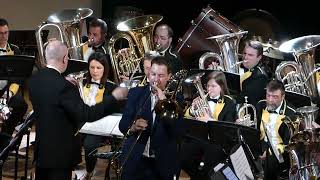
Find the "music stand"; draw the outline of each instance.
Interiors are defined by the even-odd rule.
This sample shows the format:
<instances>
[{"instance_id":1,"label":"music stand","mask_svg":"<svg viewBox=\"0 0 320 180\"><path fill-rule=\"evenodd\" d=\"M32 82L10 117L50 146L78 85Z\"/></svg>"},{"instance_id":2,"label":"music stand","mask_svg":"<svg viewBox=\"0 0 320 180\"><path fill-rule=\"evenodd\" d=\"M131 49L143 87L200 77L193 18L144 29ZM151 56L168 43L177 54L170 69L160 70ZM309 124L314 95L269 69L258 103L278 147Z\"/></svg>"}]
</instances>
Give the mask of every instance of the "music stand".
<instances>
[{"instance_id":1,"label":"music stand","mask_svg":"<svg viewBox=\"0 0 320 180\"><path fill-rule=\"evenodd\" d=\"M190 117L191 118L184 118L184 121L183 121L185 129L184 136L185 139L193 140L198 141L204 143L208 143L208 138L209 130L206 122L195 120Z\"/></svg>"},{"instance_id":2,"label":"music stand","mask_svg":"<svg viewBox=\"0 0 320 180\"><path fill-rule=\"evenodd\" d=\"M67 68L65 72L63 74L64 76L69 74L72 73L83 71L88 69L88 63L84 61L75 59L69 59Z\"/></svg>"},{"instance_id":3,"label":"music stand","mask_svg":"<svg viewBox=\"0 0 320 180\"><path fill-rule=\"evenodd\" d=\"M224 71L222 71L224 74L226 78L227 82L228 88L230 91L230 93L235 95L240 94L241 90L240 85L240 75ZM202 76L202 82L204 82L206 76L210 73L214 71L219 71L217 70L212 70L194 69L190 69L190 75L202 72L205 72L205 74L206 75Z\"/></svg>"},{"instance_id":4,"label":"music stand","mask_svg":"<svg viewBox=\"0 0 320 180\"><path fill-rule=\"evenodd\" d=\"M8 81L22 84L26 78L28 78L32 73L35 61L35 57L33 56L19 55L3 55L5 56L0 56L0 79L3 80L8 80Z\"/></svg>"}]
</instances>

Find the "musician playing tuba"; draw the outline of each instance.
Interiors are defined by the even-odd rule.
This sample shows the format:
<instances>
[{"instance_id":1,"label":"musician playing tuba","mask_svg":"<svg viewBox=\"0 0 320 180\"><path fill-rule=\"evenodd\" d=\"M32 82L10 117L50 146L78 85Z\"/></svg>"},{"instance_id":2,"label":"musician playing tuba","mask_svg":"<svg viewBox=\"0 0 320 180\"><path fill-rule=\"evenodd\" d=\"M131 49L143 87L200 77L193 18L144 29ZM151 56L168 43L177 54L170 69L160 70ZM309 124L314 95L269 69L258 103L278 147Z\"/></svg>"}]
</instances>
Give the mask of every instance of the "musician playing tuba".
<instances>
[{"instance_id":1,"label":"musician playing tuba","mask_svg":"<svg viewBox=\"0 0 320 180\"><path fill-rule=\"evenodd\" d=\"M284 86L282 82L278 80L272 80L267 84L266 91L266 99L260 101L257 105L257 109L258 127L260 127L260 137L262 148L262 154L260 157L264 162L264 175L265 179L276 179L279 177L288 177L289 161L288 153L284 149L285 145L289 144L290 137L290 133L288 128L282 120L287 116L292 118L295 114L295 110L287 104L287 102L285 99L285 90Z\"/></svg>"},{"instance_id":2,"label":"musician playing tuba","mask_svg":"<svg viewBox=\"0 0 320 180\"><path fill-rule=\"evenodd\" d=\"M236 99L238 104L244 103L245 101L245 96L249 97L248 98L248 103L253 105L254 107L259 102L257 101L264 99L265 93L265 88L268 81L268 78L261 63L261 62L263 55L263 47L261 43L257 41L247 41L243 53L242 60L245 71L241 76L240 74L240 82L241 90L240 94Z\"/></svg>"},{"instance_id":3,"label":"musician playing tuba","mask_svg":"<svg viewBox=\"0 0 320 180\"><path fill-rule=\"evenodd\" d=\"M186 112L185 116L190 116L194 117L199 120L204 121L212 120L215 121L223 121L234 122L236 118L236 106L234 100L228 95L230 94L227 85L225 76L223 72L219 71L214 71L207 75L206 80L206 87L207 93L204 98L198 97L194 99L190 108ZM205 103L209 105L209 107L205 107Z\"/></svg>"}]
</instances>

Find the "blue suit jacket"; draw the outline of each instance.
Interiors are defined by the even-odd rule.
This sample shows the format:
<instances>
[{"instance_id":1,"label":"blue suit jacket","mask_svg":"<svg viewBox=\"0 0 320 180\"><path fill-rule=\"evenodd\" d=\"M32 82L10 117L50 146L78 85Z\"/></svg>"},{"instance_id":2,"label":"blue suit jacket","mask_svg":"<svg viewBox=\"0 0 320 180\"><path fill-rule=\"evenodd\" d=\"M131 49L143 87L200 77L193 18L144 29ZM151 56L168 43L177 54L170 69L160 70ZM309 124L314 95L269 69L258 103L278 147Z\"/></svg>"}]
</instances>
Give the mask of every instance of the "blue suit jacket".
<instances>
[{"instance_id":1,"label":"blue suit jacket","mask_svg":"<svg viewBox=\"0 0 320 180\"><path fill-rule=\"evenodd\" d=\"M152 146L156 157L155 161L156 163L156 167L163 179L172 179L172 176L180 170L179 167L178 148L177 144L183 129L182 126L182 115L180 114L179 118L174 124L169 125L162 121L159 121L156 116L154 123L152 117L150 91L150 87L148 84L147 86L130 89L128 96L128 100L125 108L123 114L122 118L119 125L120 131L125 134L136 118L139 117L144 119L148 121L148 126L146 130L142 132L141 136L137 143L134 147L128 159L124 165L123 173L131 174L140 173L135 171L138 164L140 163L148 138L151 137ZM137 137L137 134L133 134L126 139L123 145L122 150L122 160L127 155L129 150L131 146L134 142ZM182 94L180 97L182 103ZM141 106L143 108L140 110Z\"/></svg>"}]
</instances>

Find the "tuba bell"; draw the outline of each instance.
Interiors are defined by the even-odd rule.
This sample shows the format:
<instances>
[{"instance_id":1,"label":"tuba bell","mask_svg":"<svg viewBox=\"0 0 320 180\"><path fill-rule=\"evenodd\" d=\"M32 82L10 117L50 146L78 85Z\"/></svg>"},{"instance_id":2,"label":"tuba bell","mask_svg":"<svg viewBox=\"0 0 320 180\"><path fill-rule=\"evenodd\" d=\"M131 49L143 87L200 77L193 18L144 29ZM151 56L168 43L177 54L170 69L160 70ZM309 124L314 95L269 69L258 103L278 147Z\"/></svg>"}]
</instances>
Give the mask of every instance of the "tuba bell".
<instances>
[{"instance_id":1,"label":"tuba bell","mask_svg":"<svg viewBox=\"0 0 320 180\"><path fill-rule=\"evenodd\" d=\"M153 31L157 23L162 20L163 17L159 15L145 15L141 16L135 17L119 23L117 26L117 28L120 32L111 37L109 44L109 53L111 57L112 66L114 71L115 82L118 83L120 82L120 75L129 75L137 71L142 72L140 68L140 61L144 56L146 52L151 51L155 49L153 41ZM122 39L128 43L129 55L130 53L129 59L124 59L118 52L119 48L116 47L117 43Z\"/></svg>"},{"instance_id":2,"label":"tuba bell","mask_svg":"<svg viewBox=\"0 0 320 180\"><path fill-rule=\"evenodd\" d=\"M39 55L39 59L41 66L45 66L46 62L45 63L44 50L47 43L48 42L44 42L44 29L51 27L57 29L58 35L53 37L60 40L68 46L69 52L69 58L83 61L83 54L82 50L81 37L80 39L81 34L82 26L84 22L83 20L88 17L92 15L93 11L88 8L79 8L77 9L66 9L50 15L46 22L42 23L38 28L35 33L37 44ZM48 33L54 29L50 28Z\"/></svg>"},{"instance_id":3,"label":"tuba bell","mask_svg":"<svg viewBox=\"0 0 320 180\"><path fill-rule=\"evenodd\" d=\"M243 36L249 32L247 31L242 31L234 33L219 35L206 38L210 40L215 40L219 46L221 54L221 56L223 60L223 64L219 64L224 71L232 73L239 74L239 66L236 65L239 64L238 59L238 50L240 41Z\"/></svg>"},{"instance_id":4,"label":"tuba bell","mask_svg":"<svg viewBox=\"0 0 320 180\"><path fill-rule=\"evenodd\" d=\"M320 45L320 35L308 35L310 36L305 36L293 39L286 42L280 45L279 50L286 53L292 53L295 59L295 63L289 62L283 64L279 67L277 67L276 71L277 79L285 83L286 90L292 90L297 93L300 93L307 96L314 97L319 97L317 86L316 72L320 69L315 67L315 51L317 46ZM294 70L287 76L285 75L286 78L282 78L281 74L286 74L281 70L285 70L287 66L292 66Z\"/></svg>"}]
</instances>

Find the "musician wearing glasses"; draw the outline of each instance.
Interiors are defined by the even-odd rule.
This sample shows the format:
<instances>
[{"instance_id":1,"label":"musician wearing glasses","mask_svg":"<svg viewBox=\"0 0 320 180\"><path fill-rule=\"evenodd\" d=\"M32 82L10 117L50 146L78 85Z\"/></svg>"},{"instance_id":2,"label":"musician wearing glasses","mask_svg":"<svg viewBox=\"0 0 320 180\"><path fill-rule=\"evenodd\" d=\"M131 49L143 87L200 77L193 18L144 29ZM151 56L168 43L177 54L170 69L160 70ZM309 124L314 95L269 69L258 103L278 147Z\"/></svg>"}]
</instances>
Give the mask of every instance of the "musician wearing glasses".
<instances>
[{"instance_id":1,"label":"musician wearing glasses","mask_svg":"<svg viewBox=\"0 0 320 180\"><path fill-rule=\"evenodd\" d=\"M4 112L0 112L0 119L3 123L1 128L1 132L6 134L10 136L12 135L18 123L23 121L23 117L27 110L27 105L25 101L22 96L21 91L20 85L18 83L14 83L8 84L8 80L0 80L0 93L2 97L0 100L2 105L7 104L12 110L10 115ZM8 43L9 35L9 25L6 19L0 18L0 56L5 55L19 55L21 54L19 49L16 45Z\"/></svg>"},{"instance_id":2,"label":"musician wearing glasses","mask_svg":"<svg viewBox=\"0 0 320 180\"><path fill-rule=\"evenodd\" d=\"M268 180L275 179L279 176L288 177L288 172L282 172L289 169L289 158L287 152L284 151L284 146L288 144L290 137L290 133L288 128L282 120L287 116L291 118L295 115L295 110L291 107L290 107L285 99L285 90L284 86L282 82L278 80L272 80L267 84L266 91L266 99L260 101L257 105L257 109L258 127L260 127L260 138L262 145L262 154L260 157L264 162L264 179Z\"/></svg>"},{"instance_id":3,"label":"musician wearing glasses","mask_svg":"<svg viewBox=\"0 0 320 180\"><path fill-rule=\"evenodd\" d=\"M83 96L84 103L88 105L92 106L98 103L102 102L103 98L109 96L112 92L117 86L106 78L108 77L109 65L107 60L107 56L103 53L99 52L95 52L91 54L88 60L88 72L84 80L81 84L83 84L82 88ZM97 159L96 157L90 155L94 154L98 147L100 147L106 139L104 136L93 135L89 134L84 134L83 140L83 144L85 152L86 172L80 179L83 180L89 180L93 176L93 172ZM120 108L118 104L114 104L113 106L108 109L105 113L107 115L116 112L120 112Z\"/></svg>"},{"instance_id":4,"label":"musician wearing glasses","mask_svg":"<svg viewBox=\"0 0 320 180\"><path fill-rule=\"evenodd\" d=\"M121 120L119 126L120 131L128 137L123 143L121 161L122 166L123 164L122 177L123 180L130 179L130 180L141 179L149 180L150 179L162 179L171 180L179 173L178 153L177 142L181 132L182 115L179 115L179 118L174 121L170 122L159 118L159 114L155 113L154 108L160 100L166 100L167 98L164 91L171 76L171 69L165 57L159 56L152 60L149 78L149 84L145 86L130 89L126 106ZM178 99L179 104L182 104L182 95L180 95ZM137 141L135 145L135 140Z\"/></svg>"},{"instance_id":5,"label":"musician wearing glasses","mask_svg":"<svg viewBox=\"0 0 320 180\"><path fill-rule=\"evenodd\" d=\"M240 94L237 98L237 103L240 104L245 102L245 96L249 97L248 98L248 103L254 105L252 106L256 106L257 102L260 100L264 99L265 95L265 88L268 81L268 78L261 63L261 60L263 56L263 47L261 43L257 41L248 41L245 46L243 53L243 65L245 72L245 73L240 76L241 93Z\"/></svg>"},{"instance_id":6,"label":"musician wearing glasses","mask_svg":"<svg viewBox=\"0 0 320 180\"><path fill-rule=\"evenodd\" d=\"M229 91L227 85L225 76L223 72L219 71L214 71L207 75L206 80L206 89L208 92L207 98L203 100L199 97L195 98L192 103L191 107L186 112L185 117L194 117L198 120L206 122L209 121L221 121L234 122L236 118L236 106L234 100L229 96ZM181 165L183 170L187 172L191 179L209 179L209 173L212 167L225 160L226 156L221 147L212 143L213 144L208 144L195 141L190 142L186 141L182 145L181 159L182 159ZM209 111L203 107L198 106L204 106L205 103L202 101L207 101L209 106ZM204 163L201 165L199 164Z\"/></svg>"},{"instance_id":7,"label":"musician wearing glasses","mask_svg":"<svg viewBox=\"0 0 320 180\"><path fill-rule=\"evenodd\" d=\"M70 180L73 168L81 161L80 137L77 133L78 125L84 122L93 121L102 118L117 101L125 98L127 94L122 92L117 88L108 96L103 98L102 102L93 106L89 106L85 104L80 96L78 89L61 75L66 69L68 65L68 49L65 44L58 40L54 40L49 42L46 48L45 53L47 63L46 68L42 69L31 77L28 85L30 94L30 98L34 109L34 113L36 121L35 155L36 169L36 180Z\"/></svg>"},{"instance_id":8,"label":"musician wearing glasses","mask_svg":"<svg viewBox=\"0 0 320 180\"><path fill-rule=\"evenodd\" d=\"M174 51L172 45L173 35L173 31L171 27L167 24L160 24L156 26L154 33L154 41L156 52L157 50L160 54L162 56L166 57L167 60L168 58L168 63L171 65L173 74L177 72L182 69L182 63L180 58L177 52Z\"/></svg>"}]
</instances>

